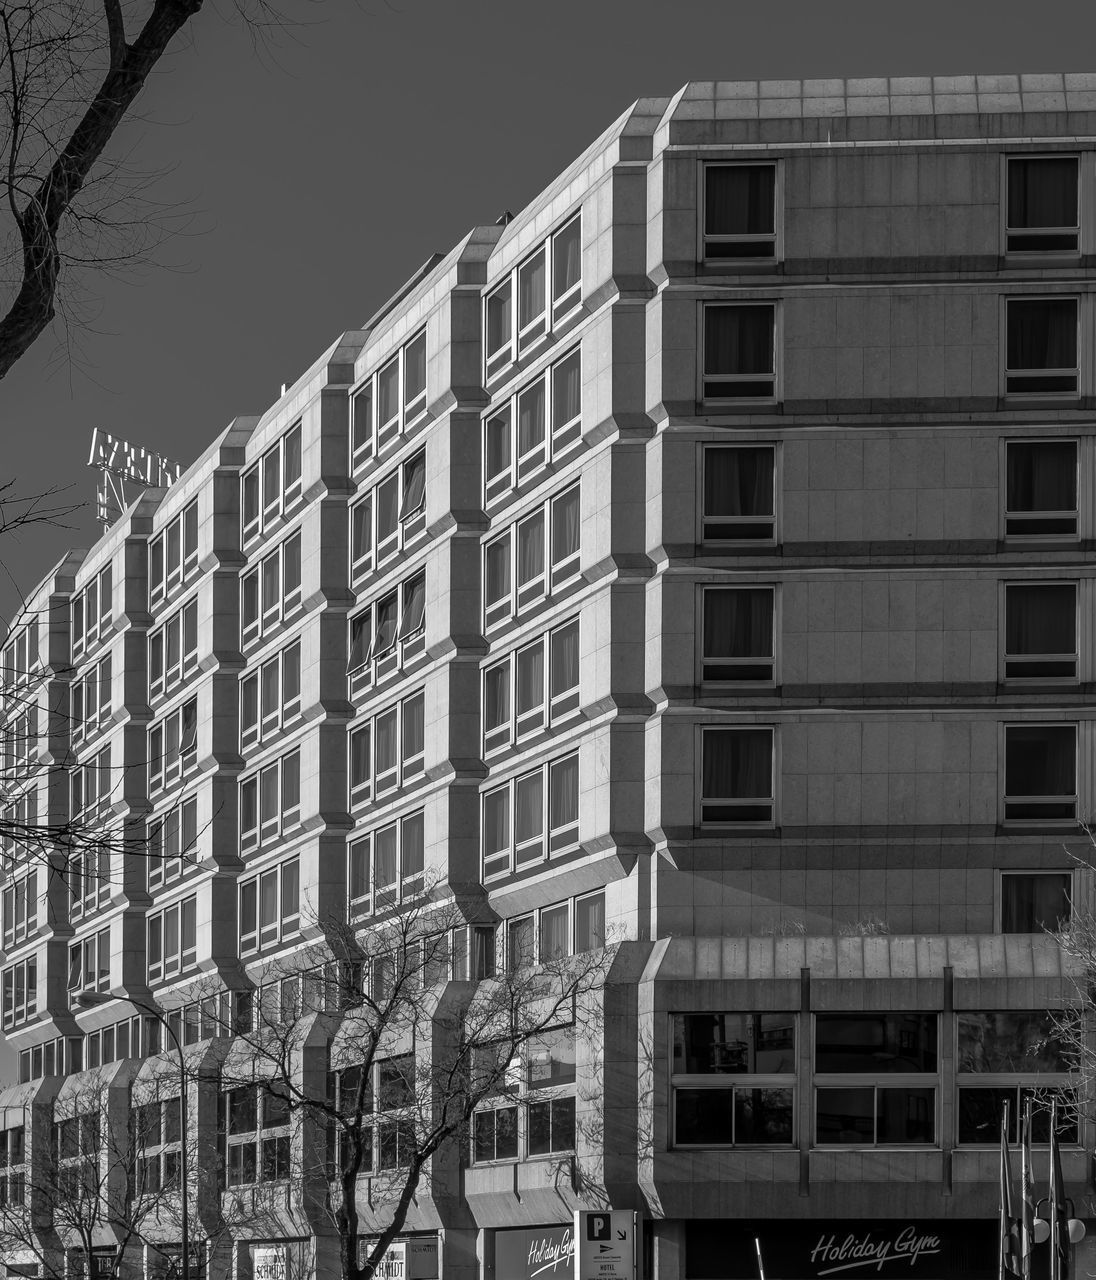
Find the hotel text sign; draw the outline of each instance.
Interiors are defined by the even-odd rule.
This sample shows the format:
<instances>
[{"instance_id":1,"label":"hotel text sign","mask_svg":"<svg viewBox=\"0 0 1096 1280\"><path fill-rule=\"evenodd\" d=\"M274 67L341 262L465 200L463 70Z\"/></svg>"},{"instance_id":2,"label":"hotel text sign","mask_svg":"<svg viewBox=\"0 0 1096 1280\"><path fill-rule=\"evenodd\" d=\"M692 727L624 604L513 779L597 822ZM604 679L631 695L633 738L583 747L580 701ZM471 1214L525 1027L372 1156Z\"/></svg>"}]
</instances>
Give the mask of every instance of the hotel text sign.
<instances>
[{"instance_id":1,"label":"hotel text sign","mask_svg":"<svg viewBox=\"0 0 1096 1280\"><path fill-rule=\"evenodd\" d=\"M143 447L116 438L96 427L93 432L89 467L108 472L121 478L146 487L168 487L179 479L181 472L181 465Z\"/></svg>"}]
</instances>

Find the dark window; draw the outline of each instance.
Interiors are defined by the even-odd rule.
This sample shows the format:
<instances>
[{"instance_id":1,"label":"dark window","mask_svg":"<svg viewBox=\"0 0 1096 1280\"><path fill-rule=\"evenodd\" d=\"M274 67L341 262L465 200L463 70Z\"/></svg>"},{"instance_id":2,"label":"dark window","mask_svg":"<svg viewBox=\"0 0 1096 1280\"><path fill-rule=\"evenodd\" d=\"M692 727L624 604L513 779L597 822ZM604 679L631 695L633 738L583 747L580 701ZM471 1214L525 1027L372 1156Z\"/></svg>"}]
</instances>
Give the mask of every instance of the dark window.
<instances>
[{"instance_id":1,"label":"dark window","mask_svg":"<svg viewBox=\"0 0 1096 1280\"><path fill-rule=\"evenodd\" d=\"M675 1112L675 1146L713 1146L790 1144L793 1136L793 1090L786 1088L745 1087L710 1089L678 1088L674 1090Z\"/></svg>"},{"instance_id":2,"label":"dark window","mask_svg":"<svg viewBox=\"0 0 1096 1280\"><path fill-rule=\"evenodd\" d=\"M1008 1010L1004 1011L962 1011L957 1014L957 1072L962 1073L1022 1073L1069 1072L1072 1062L1063 1011Z\"/></svg>"},{"instance_id":3,"label":"dark window","mask_svg":"<svg viewBox=\"0 0 1096 1280\"><path fill-rule=\"evenodd\" d=\"M1076 536L1078 527L1077 500L1077 446L1075 441L1019 441L1006 443L1006 485L1005 530L1007 536Z\"/></svg>"},{"instance_id":4,"label":"dark window","mask_svg":"<svg viewBox=\"0 0 1096 1280\"><path fill-rule=\"evenodd\" d=\"M1016 298L1006 301L1006 392L1035 394L1076 393L1078 389L1078 303L1076 298Z\"/></svg>"},{"instance_id":5,"label":"dark window","mask_svg":"<svg viewBox=\"0 0 1096 1280\"><path fill-rule=\"evenodd\" d=\"M935 1142L935 1090L931 1087L899 1087L866 1086L846 1088L817 1088L816 1093L817 1117L816 1139L819 1144L886 1145L930 1144Z\"/></svg>"},{"instance_id":6,"label":"dark window","mask_svg":"<svg viewBox=\"0 0 1096 1280\"><path fill-rule=\"evenodd\" d=\"M706 823L770 823L774 815L773 784L773 731L769 728L718 728L703 730L702 789L701 820Z\"/></svg>"},{"instance_id":7,"label":"dark window","mask_svg":"<svg viewBox=\"0 0 1096 1280\"><path fill-rule=\"evenodd\" d=\"M772 398L775 394L775 305L763 304L717 304L704 308L704 398L709 399L742 398Z\"/></svg>"},{"instance_id":8,"label":"dark window","mask_svg":"<svg viewBox=\"0 0 1096 1280\"><path fill-rule=\"evenodd\" d=\"M714 446L704 449L703 508L703 540L708 541L775 540L775 450L770 446Z\"/></svg>"},{"instance_id":9,"label":"dark window","mask_svg":"<svg viewBox=\"0 0 1096 1280\"><path fill-rule=\"evenodd\" d=\"M917 1013L816 1014L815 1029L815 1069L817 1073L880 1074L936 1072L937 1068L937 1015Z\"/></svg>"},{"instance_id":10,"label":"dark window","mask_svg":"<svg viewBox=\"0 0 1096 1280\"><path fill-rule=\"evenodd\" d=\"M674 1015L673 1070L675 1074L761 1074L766 1075L795 1072L795 1015L790 1013L752 1014L724 1013L699 1013Z\"/></svg>"},{"instance_id":11,"label":"dark window","mask_svg":"<svg viewBox=\"0 0 1096 1280\"><path fill-rule=\"evenodd\" d=\"M1074 820L1076 815L1076 728L1072 725L1012 725L1005 728L1005 780L1004 815L1006 820L1029 821Z\"/></svg>"},{"instance_id":12,"label":"dark window","mask_svg":"<svg viewBox=\"0 0 1096 1280\"><path fill-rule=\"evenodd\" d=\"M1072 584L1007 584L1005 590L1006 629L1004 668L1005 678L1022 679L1075 678L1077 674L1076 586Z\"/></svg>"},{"instance_id":13,"label":"dark window","mask_svg":"<svg viewBox=\"0 0 1096 1280\"><path fill-rule=\"evenodd\" d=\"M477 1113L474 1118L474 1146L476 1162L483 1162L518 1158L517 1107L506 1107Z\"/></svg>"},{"instance_id":14,"label":"dark window","mask_svg":"<svg viewBox=\"0 0 1096 1280\"><path fill-rule=\"evenodd\" d=\"M528 1108L528 1155L533 1156L555 1152L572 1150L575 1145L575 1099L571 1097L562 1097L531 1103Z\"/></svg>"},{"instance_id":15,"label":"dark window","mask_svg":"<svg viewBox=\"0 0 1096 1280\"><path fill-rule=\"evenodd\" d=\"M774 258L776 249L775 220L775 166L771 164L736 164L732 165L706 165L704 176L704 257L710 259L745 258Z\"/></svg>"},{"instance_id":16,"label":"dark window","mask_svg":"<svg viewBox=\"0 0 1096 1280\"><path fill-rule=\"evenodd\" d=\"M1052 252L1077 252L1079 247L1078 189L1078 157L1011 157L1007 163L1007 210L1006 249L1011 253Z\"/></svg>"},{"instance_id":17,"label":"dark window","mask_svg":"<svg viewBox=\"0 0 1096 1280\"><path fill-rule=\"evenodd\" d=\"M958 1142L965 1145L994 1145L1000 1142L1002 1120L1005 1103L1009 1105L1008 1140L1012 1145L1020 1142L1021 1120L1026 1105L1030 1100L1032 1111L1031 1138L1035 1144L1048 1144L1050 1135L1051 1102L1055 1097L1058 1102L1057 1136L1060 1142L1074 1144L1079 1142L1078 1119L1069 1091L1060 1092L1046 1088L1012 1084L992 1087L960 1088L958 1092Z\"/></svg>"},{"instance_id":18,"label":"dark window","mask_svg":"<svg viewBox=\"0 0 1096 1280\"><path fill-rule=\"evenodd\" d=\"M706 681L772 681L774 677L774 616L775 594L772 588L708 588L703 591L703 632L702 679Z\"/></svg>"},{"instance_id":19,"label":"dark window","mask_svg":"<svg viewBox=\"0 0 1096 1280\"><path fill-rule=\"evenodd\" d=\"M1069 872L1057 873L1003 873L1001 879L1002 919L1001 928L1002 933L1040 933L1057 930L1070 922L1072 878Z\"/></svg>"}]
</instances>

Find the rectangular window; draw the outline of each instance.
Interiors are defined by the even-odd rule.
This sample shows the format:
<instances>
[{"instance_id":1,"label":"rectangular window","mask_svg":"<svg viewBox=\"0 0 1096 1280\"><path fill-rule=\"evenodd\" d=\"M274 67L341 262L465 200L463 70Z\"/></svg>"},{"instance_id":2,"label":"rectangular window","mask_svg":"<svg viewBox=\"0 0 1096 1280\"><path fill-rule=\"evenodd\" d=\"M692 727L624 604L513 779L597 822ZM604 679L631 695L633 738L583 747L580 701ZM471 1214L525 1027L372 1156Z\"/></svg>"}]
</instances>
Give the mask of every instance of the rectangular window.
<instances>
[{"instance_id":1,"label":"rectangular window","mask_svg":"<svg viewBox=\"0 0 1096 1280\"><path fill-rule=\"evenodd\" d=\"M513 604L513 590L511 576L510 534L509 529L504 535L487 544L484 550L484 622L485 628L509 618Z\"/></svg>"},{"instance_id":2,"label":"rectangular window","mask_svg":"<svg viewBox=\"0 0 1096 1280\"><path fill-rule=\"evenodd\" d=\"M770 164L708 164L704 166L704 258L710 260L741 259L773 259L776 255L776 165Z\"/></svg>"},{"instance_id":3,"label":"rectangular window","mask_svg":"<svg viewBox=\"0 0 1096 1280\"><path fill-rule=\"evenodd\" d=\"M1005 585L1005 625L1004 678L1020 680L1076 679L1078 670L1077 607L1077 589L1074 583L1010 583Z\"/></svg>"},{"instance_id":4,"label":"rectangular window","mask_svg":"<svg viewBox=\"0 0 1096 1280\"><path fill-rule=\"evenodd\" d=\"M1007 159L1006 253L1078 253L1079 247L1078 156L1013 156Z\"/></svg>"},{"instance_id":5,"label":"rectangular window","mask_svg":"<svg viewBox=\"0 0 1096 1280\"><path fill-rule=\"evenodd\" d=\"M1006 443L1006 475L1005 532L1007 537L1076 537L1078 529L1077 477L1078 462L1076 441L1010 441Z\"/></svg>"},{"instance_id":6,"label":"rectangular window","mask_svg":"<svg viewBox=\"0 0 1096 1280\"><path fill-rule=\"evenodd\" d=\"M350 914L355 918L413 899L423 891L425 868L425 812L420 810L351 843L349 851Z\"/></svg>"},{"instance_id":7,"label":"rectangular window","mask_svg":"<svg viewBox=\"0 0 1096 1280\"><path fill-rule=\"evenodd\" d=\"M728 304L714 303L703 307L704 333L703 395L705 399L774 399L776 394L775 337L776 307L770 303Z\"/></svg>"},{"instance_id":8,"label":"rectangular window","mask_svg":"<svg viewBox=\"0 0 1096 1280\"><path fill-rule=\"evenodd\" d=\"M239 883L240 952L242 956L298 936L300 925L299 881L299 859L293 858L278 866Z\"/></svg>"},{"instance_id":9,"label":"rectangular window","mask_svg":"<svg viewBox=\"0 0 1096 1280\"><path fill-rule=\"evenodd\" d=\"M351 461L352 469L358 469L373 455L414 425L425 412L427 403L427 348L425 332L421 332L403 346L360 386L351 393L352 412Z\"/></svg>"},{"instance_id":10,"label":"rectangular window","mask_svg":"<svg viewBox=\"0 0 1096 1280\"><path fill-rule=\"evenodd\" d=\"M551 587L553 591L560 585L578 574L580 566L580 529L581 515L579 486L575 485L551 501Z\"/></svg>"},{"instance_id":11,"label":"rectangular window","mask_svg":"<svg viewBox=\"0 0 1096 1280\"><path fill-rule=\"evenodd\" d=\"M1007 394L1077 394L1079 384L1078 351L1078 299L1066 297L1047 298L1006 298L1006 335L1005 390Z\"/></svg>"},{"instance_id":12,"label":"rectangular window","mask_svg":"<svg viewBox=\"0 0 1096 1280\"><path fill-rule=\"evenodd\" d=\"M703 467L703 498L702 537L704 541L725 542L774 542L776 538L775 502L775 447L766 446L704 446L702 451Z\"/></svg>"},{"instance_id":13,"label":"rectangular window","mask_svg":"<svg viewBox=\"0 0 1096 1280\"><path fill-rule=\"evenodd\" d=\"M148 980L149 984L173 977L194 967L196 963L196 897L192 896L179 903L147 917L147 950Z\"/></svg>"},{"instance_id":14,"label":"rectangular window","mask_svg":"<svg viewBox=\"0 0 1096 1280\"><path fill-rule=\"evenodd\" d=\"M774 623L775 605L775 588L707 587L702 589L703 628L702 635L702 681L771 682L775 679Z\"/></svg>"},{"instance_id":15,"label":"rectangular window","mask_svg":"<svg viewBox=\"0 0 1096 1280\"><path fill-rule=\"evenodd\" d=\"M1032 934L1054 933L1067 926L1071 918L1072 876L1070 872L1043 872L1021 873L1001 872L1001 932Z\"/></svg>"},{"instance_id":16,"label":"rectangular window","mask_svg":"<svg viewBox=\"0 0 1096 1280\"><path fill-rule=\"evenodd\" d=\"M549 838L549 856L562 852L578 843L579 819L578 755L574 754L552 763L548 766Z\"/></svg>"},{"instance_id":17,"label":"rectangular window","mask_svg":"<svg viewBox=\"0 0 1096 1280\"><path fill-rule=\"evenodd\" d=\"M1006 821L1029 822L1075 822L1077 805L1076 768L1076 725L1021 724L1005 726L1005 763L1004 816Z\"/></svg>"},{"instance_id":18,"label":"rectangular window","mask_svg":"<svg viewBox=\"0 0 1096 1280\"><path fill-rule=\"evenodd\" d=\"M425 652L425 610L426 590L425 573L418 573L351 619L348 670L351 697L355 696L371 683L395 673Z\"/></svg>"},{"instance_id":19,"label":"rectangular window","mask_svg":"<svg viewBox=\"0 0 1096 1280\"><path fill-rule=\"evenodd\" d=\"M606 938L605 907L605 899L604 890L575 899L575 920L574 951L579 953L604 947Z\"/></svg>"},{"instance_id":20,"label":"rectangular window","mask_svg":"<svg viewBox=\"0 0 1096 1280\"><path fill-rule=\"evenodd\" d=\"M701 820L705 824L770 824L774 821L773 762L774 734L773 728L704 728L702 734Z\"/></svg>"},{"instance_id":21,"label":"rectangular window","mask_svg":"<svg viewBox=\"0 0 1096 1280\"><path fill-rule=\"evenodd\" d=\"M550 247L552 270L552 322L555 326L581 303L581 268L582 264L581 219L576 216L552 236Z\"/></svg>"},{"instance_id":22,"label":"rectangular window","mask_svg":"<svg viewBox=\"0 0 1096 1280\"><path fill-rule=\"evenodd\" d=\"M242 848L249 849L287 834L300 820L301 807L300 786L300 752L295 750L278 761L271 763L259 772L241 780L239 801Z\"/></svg>"}]
</instances>

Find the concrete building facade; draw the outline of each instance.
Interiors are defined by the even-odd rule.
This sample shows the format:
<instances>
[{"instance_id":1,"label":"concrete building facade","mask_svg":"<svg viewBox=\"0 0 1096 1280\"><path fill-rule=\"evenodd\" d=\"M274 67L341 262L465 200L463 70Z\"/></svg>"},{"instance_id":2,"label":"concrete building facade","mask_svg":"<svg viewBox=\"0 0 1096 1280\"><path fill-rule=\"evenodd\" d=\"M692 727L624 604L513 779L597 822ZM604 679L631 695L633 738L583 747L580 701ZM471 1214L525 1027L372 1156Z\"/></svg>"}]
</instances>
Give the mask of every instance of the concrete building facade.
<instances>
[{"instance_id":1,"label":"concrete building facade","mask_svg":"<svg viewBox=\"0 0 1096 1280\"><path fill-rule=\"evenodd\" d=\"M1094 694L1096 75L692 83L670 98L641 99L525 209L432 258L362 330L346 333L259 418L237 419L170 488L146 491L88 552L72 552L40 585L4 647L9 820L121 829L132 839L56 876L11 841L3 892L3 1031L20 1052L21 1080L0 1101L6 1187L47 1147L51 1107L94 1071L130 1100L163 1066L159 1010L195 1059L231 1052L202 1014L210 983L246 1008L271 961L304 945L317 915L369 923L440 882L468 916L465 981L484 959L615 946L600 1043L563 1049L579 1117L540 1138L519 1118L511 1143L471 1142L453 1198L420 1197L407 1226L416 1277L529 1280L569 1261L575 1208L637 1209L645 1221L642 1265L659 1280L734 1280L757 1272L790 1280L861 1270L922 1278L994 1272L1000 1108L1067 1080L1049 1012L1069 1002L1072 977L1047 929L1093 904L1083 823L1093 815ZM333 1241L290 1202L279 1237L241 1230L209 1268L252 1280L258 1250L281 1250L291 1276L330 1273ZM1078 1204L1093 1190L1091 1123L1070 1121L1062 1130L1065 1175ZM197 1124L217 1125L217 1090L193 1085L186 1106ZM1043 1176L1049 1122L1036 1116L1036 1176Z\"/></svg>"}]
</instances>

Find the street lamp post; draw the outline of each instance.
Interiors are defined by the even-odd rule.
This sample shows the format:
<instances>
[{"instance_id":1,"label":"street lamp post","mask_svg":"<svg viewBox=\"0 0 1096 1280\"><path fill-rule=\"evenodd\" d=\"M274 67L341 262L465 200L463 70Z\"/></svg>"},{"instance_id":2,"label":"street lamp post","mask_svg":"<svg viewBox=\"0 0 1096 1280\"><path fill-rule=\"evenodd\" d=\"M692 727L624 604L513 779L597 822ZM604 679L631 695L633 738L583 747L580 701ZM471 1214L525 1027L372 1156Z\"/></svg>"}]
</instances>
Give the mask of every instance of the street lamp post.
<instances>
[{"instance_id":1,"label":"street lamp post","mask_svg":"<svg viewBox=\"0 0 1096 1280\"><path fill-rule=\"evenodd\" d=\"M127 995L114 995L105 993L85 992L76 997L75 1003L84 1008L95 1007L119 998L126 1001L152 1018L166 1031L173 1041L178 1059L180 1091L179 1099L180 1119L181 1244L182 1254L181 1280L190 1280L189 1198L188 1193L188 1116L186 1067L182 1044L177 1033L160 1011Z\"/></svg>"}]
</instances>

